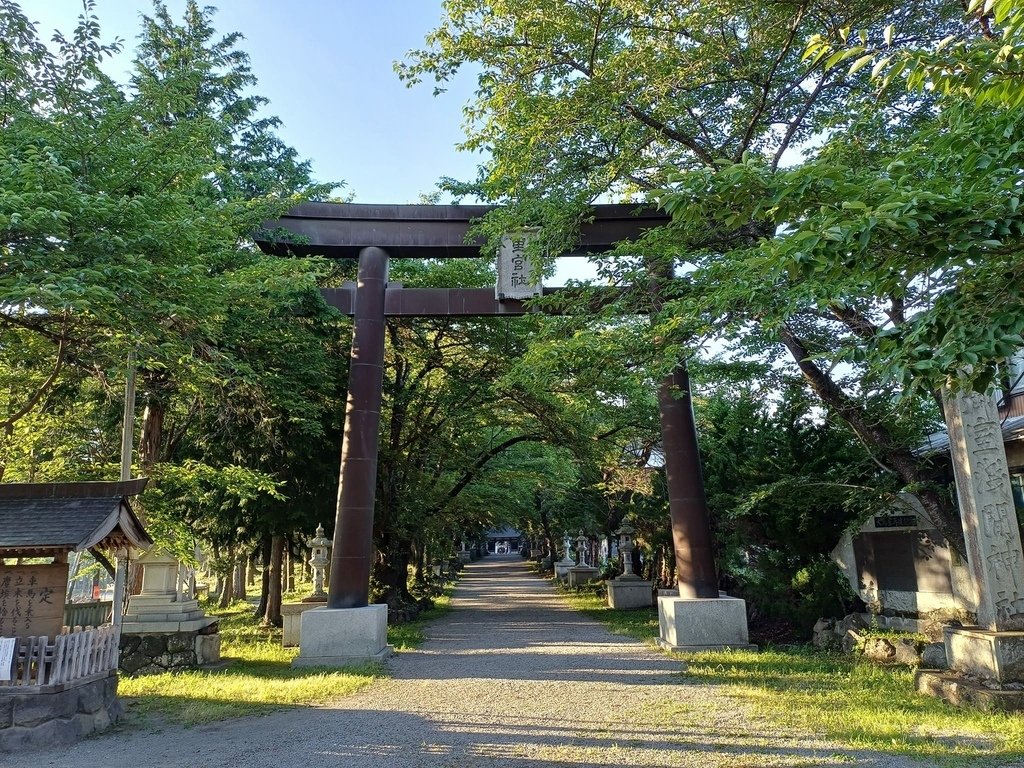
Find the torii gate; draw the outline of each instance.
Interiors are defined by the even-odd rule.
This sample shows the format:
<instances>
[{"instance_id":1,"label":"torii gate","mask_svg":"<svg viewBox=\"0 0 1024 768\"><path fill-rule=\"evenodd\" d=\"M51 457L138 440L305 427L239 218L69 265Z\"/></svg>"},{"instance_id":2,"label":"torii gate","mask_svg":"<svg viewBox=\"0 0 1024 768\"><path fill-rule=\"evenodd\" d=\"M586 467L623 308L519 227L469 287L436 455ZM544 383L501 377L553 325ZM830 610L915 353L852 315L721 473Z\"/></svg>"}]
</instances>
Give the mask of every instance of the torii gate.
<instances>
[{"instance_id":1,"label":"torii gate","mask_svg":"<svg viewBox=\"0 0 1024 768\"><path fill-rule=\"evenodd\" d=\"M269 223L258 242L265 252L359 259L357 284L323 291L326 302L354 318L354 323L328 602L328 609L367 608L373 552L373 530L386 316L516 316L531 312L513 290L502 293L494 289L416 289L388 283L388 258L479 258L482 241L466 241L470 223L492 209L486 206L382 205L322 203L302 203L280 219ZM660 383L659 404L677 575L681 598L718 599L719 594L688 379L682 366ZM666 224L670 218L659 212L630 205L596 205L592 222L582 225L578 248L564 256L606 252L619 242L636 238L646 230ZM282 229L303 241L299 244L276 241L269 235ZM746 644L745 611L741 643ZM665 644L678 648L674 635Z\"/></svg>"}]
</instances>

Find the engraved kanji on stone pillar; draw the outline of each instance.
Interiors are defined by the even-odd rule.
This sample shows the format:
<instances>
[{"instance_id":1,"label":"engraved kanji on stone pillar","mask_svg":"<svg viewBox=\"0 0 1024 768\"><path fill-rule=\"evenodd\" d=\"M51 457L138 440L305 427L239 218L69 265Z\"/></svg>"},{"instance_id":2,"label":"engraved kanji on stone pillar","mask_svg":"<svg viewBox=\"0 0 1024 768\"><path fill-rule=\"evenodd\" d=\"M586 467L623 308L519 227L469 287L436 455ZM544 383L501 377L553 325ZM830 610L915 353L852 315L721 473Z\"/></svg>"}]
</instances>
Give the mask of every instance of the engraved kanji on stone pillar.
<instances>
[{"instance_id":1,"label":"engraved kanji on stone pillar","mask_svg":"<svg viewBox=\"0 0 1024 768\"><path fill-rule=\"evenodd\" d=\"M969 563L978 594L977 623L990 631L1024 630L1024 559L997 410L991 397L974 393L943 393L953 465Z\"/></svg>"}]
</instances>

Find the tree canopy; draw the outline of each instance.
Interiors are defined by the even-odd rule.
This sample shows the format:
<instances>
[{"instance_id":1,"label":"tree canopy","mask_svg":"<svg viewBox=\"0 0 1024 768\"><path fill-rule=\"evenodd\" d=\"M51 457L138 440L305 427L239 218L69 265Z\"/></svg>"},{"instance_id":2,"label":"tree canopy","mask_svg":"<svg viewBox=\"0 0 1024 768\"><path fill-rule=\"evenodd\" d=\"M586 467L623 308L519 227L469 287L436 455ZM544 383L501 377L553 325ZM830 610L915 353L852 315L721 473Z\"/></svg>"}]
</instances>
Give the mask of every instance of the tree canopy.
<instances>
[{"instance_id":1,"label":"tree canopy","mask_svg":"<svg viewBox=\"0 0 1024 768\"><path fill-rule=\"evenodd\" d=\"M886 475L914 492L956 547L961 539L958 516L941 476L912 448L937 423L934 390L951 380L985 389L997 366L1020 344L1024 321L1018 290L1016 198L1021 176L1014 109L1016 7L945 2L880 3L662 2L529 0L479 3L450 1L440 26L397 69L411 84L432 76L441 87L464 64L481 68L475 99L466 107L468 146L491 151L476 179L447 183L452 190L510 204L493 226L498 229L510 219L569 230L595 198L648 199L673 214L673 223L599 263L602 277L624 286L647 286L653 273L662 277L658 297L648 306L654 322L637 346L638 357L658 351L663 371L683 358L714 350L721 359L759 362L768 373L787 363L802 375L810 392L860 440ZM625 292L635 311L647 291ZM942 58L965 62L957 77Z\"/></svg>"}]
</instances>

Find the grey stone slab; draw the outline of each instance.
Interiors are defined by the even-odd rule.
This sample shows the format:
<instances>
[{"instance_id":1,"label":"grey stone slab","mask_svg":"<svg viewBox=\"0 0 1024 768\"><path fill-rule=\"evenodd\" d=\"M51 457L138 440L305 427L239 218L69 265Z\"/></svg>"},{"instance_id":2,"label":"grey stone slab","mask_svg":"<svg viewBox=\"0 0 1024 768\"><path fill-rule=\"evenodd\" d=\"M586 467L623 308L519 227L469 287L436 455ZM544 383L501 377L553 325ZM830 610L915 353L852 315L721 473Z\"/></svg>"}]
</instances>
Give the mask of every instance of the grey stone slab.
<instances>
[{"instance_id":1,"label":"grey stone slab","mask_svg":"<svg viewBox=\"0 0 1024 768\"><path fill-rule=\"evenodd\" d=\"M746 614L745 601L730 597L708 598L685 598L659 597L658 601L660 633L659 644L662 648L675 651L732 648L755 648L749 642Z\"/></svg>"},{"instance_id":2,"label":"grey stone slab","mask_svg":"<svg viewBox=\"0 0 1024 768\"><path fill-rule=\"evenodd\" d=\"M630 579L620 578L607 582L608 598L608 606L614 609L627 610L653 606L653 583L637 579Z\"/></svg>"}]
</instances>

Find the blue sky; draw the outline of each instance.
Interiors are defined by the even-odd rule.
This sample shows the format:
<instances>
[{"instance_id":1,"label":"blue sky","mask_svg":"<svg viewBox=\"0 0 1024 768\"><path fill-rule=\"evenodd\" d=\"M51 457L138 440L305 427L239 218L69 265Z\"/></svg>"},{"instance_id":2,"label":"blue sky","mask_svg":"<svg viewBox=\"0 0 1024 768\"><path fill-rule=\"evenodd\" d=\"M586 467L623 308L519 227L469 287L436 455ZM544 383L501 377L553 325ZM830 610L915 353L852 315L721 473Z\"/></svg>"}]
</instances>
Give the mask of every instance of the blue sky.
<instances>
[{"instance_id":1,"label":"blue sky","mask_svg":"<svg viewBox=\"0 0 1024 768\"><path fill-rule=\"evenodd\" d=\"M420 194L431 192L440 176L471 177L480 156L456 152L455 145L462 139L462 106L472 94L473 76L462 77L447 93L434 98L431 83L408 89L395 76L392 65L410 49L422 46L424 37L441 18L440 0L200 0L202 5L217 6L214 22L220 33L241 32L246 39L239 46L250 55L253 71L259 79L258 93L270 99L269 112L283 119L282 138L313 162L318 180L346 182L343 192L353 194L356 203L417 203ZM121 37L126 48L108 70L118 78L127 71L142 15L152 13L150 0L97 0L95 9L106 41ZM22 0L22 7L47 41L56 27L70 33L82 8L82 0ZM168 9L179 19L185 0L167 0Z\"/></svg>"}]
</instances>

